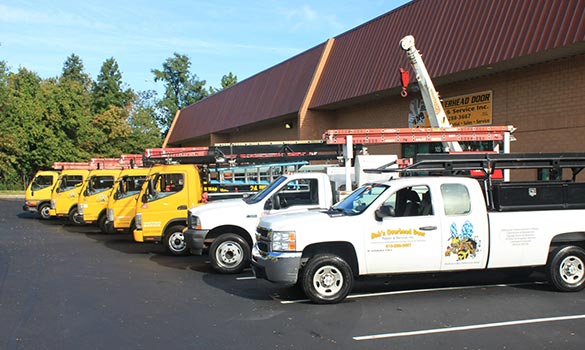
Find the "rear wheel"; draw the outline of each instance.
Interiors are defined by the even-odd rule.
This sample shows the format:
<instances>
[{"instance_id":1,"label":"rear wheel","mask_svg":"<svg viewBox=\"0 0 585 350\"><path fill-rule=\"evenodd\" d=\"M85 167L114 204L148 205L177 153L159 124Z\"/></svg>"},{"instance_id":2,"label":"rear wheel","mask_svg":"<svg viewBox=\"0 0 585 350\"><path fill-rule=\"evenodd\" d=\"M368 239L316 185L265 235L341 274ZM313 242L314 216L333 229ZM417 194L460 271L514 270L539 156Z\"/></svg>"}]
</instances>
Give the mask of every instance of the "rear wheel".
<instances>
[{"instance_id":1,"label":"rear wheel","mask_svg":"<svg viewBox=\"0 0 585 350\"><path fill-rule=\"evenodd\" d=\"M232 233L220 235L210 246L209 253L212 267L218 272L227 274L240 272L249 264L251 248L248 243L240 236Z\"/></svg>"},{"instance_id":2,"label":"rear wheel","mask_svg":"<svg viewBox=\"0 0 585 350\"><path fill-rule=\"evenodd\" d=\"M48 203L44 203L40 205L38 209L38 214L41 219L46 220L50 219L51 218L50 213L50 204Z\"/></svg>"},{"instance_id":3,"label":"rear wheel","mask_svg":"<svg viewBox=\"0 0 585 350\"><path fill-rule=\"evenodd\" d=\"M345 299L351 290L353 285L353 275L350 266L341 258L335 255L324 254L317 255L309 260L301 273L302 288L304 292L314 303L323 304L330 304L339 302Z\"/></svg>"},{"instance_id":4,"label":"rear wheel","mask_svg":"<svg viewBox=\"0 0 585 350\"><path fill-rule=\"evenodd\" d=\"M547 276L549 282L556 290L570 292L579 291L585 288L585 250L576 246L564 246L553 252L549 259L547 267Z\"/></svg>"},{"instance_id":5,"label":"rear wheel","mask_svg":"<svg viewBox=\"0 0 585 350\"><path fill-rule=\"evenodd\" d=\"M188 252L187 246L184 237L183 232L184 226L180 225L176 225L169 227L166 232L164 238L164 242L165 246L169 252L173 255L186 255Z\"/></svg>"}]
</instances>

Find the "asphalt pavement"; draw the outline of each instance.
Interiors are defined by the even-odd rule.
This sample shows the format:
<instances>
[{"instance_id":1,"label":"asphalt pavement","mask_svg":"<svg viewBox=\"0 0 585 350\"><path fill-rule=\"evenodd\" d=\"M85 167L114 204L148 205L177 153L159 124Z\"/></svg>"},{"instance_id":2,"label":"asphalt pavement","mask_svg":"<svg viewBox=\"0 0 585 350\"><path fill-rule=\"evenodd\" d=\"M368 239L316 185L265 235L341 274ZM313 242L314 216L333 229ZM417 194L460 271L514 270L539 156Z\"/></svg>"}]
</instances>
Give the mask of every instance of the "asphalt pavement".
<instances>
[{"instance_id":1,"label":"asphalt pavement","mask_svg":"<svg viewBox=\"0 0 585 350\"><path fill-rule=\"evenodd\" d=\"M134 243L131 236L120 234L103 234L95 227L73 227L60 220L41 221L31 214L22 212L22 198L0 198L0 349L292 349L580 349L585 348L585 292L569 293L554 292L544 281L541 273L524 274L505 271L373 278L359 281L348 299L337 305L315 305L308 302L296 287L285 287L254 279L249 268L239 275L218 275L213 272L206 256L173 257L166 254L161 245Z\"/></svg>"}]
</instances>

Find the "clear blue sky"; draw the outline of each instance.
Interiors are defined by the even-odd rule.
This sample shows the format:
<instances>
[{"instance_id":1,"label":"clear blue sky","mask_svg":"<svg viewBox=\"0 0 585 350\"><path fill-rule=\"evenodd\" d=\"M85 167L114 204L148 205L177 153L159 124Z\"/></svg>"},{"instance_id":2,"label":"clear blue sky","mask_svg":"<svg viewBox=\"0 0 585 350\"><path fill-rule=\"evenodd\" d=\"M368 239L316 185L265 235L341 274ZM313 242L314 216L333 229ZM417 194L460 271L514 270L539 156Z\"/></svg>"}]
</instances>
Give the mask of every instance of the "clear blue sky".
<instances>
[{"instance_id":1,"label":"clear blue sky","mask_svg":"<svg viewBox=\"0 0 585 350\"><path fill-rule=\"evenodd\" d=\"M151 69L161 69L163 62L175 52L189 56L192 64L190 72L207 81L207 86L219 87L222 75L232 72L241 81L361 24L405 4L408 0L373 0L351 1L342 0L304 1L249 0L243 1L214 0L210 1L190 0L155 1L151 0L88 0L76 1L54 0L1 0L0 5L0 61L5 61L14 73L22 66L46 78L60 76L65 59L74 52L82 59L86 71L95 79L103 62L112 56L118 63L125 83L136 91L152 89L162 92L162 82L154 83Z\"/></svg>"}]
</instances>

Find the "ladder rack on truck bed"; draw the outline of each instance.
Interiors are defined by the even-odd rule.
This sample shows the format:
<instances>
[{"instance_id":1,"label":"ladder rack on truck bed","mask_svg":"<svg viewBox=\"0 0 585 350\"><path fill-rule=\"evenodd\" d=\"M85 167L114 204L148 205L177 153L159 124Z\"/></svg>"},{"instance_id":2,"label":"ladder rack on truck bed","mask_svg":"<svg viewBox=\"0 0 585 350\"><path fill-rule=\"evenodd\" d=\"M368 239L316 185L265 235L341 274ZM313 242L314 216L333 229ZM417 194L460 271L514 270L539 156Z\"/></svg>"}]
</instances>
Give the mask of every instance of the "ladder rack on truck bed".
<instances>
[{"instance_id":1,"label":"ladder rack on truck bed","mask_svg":"<svg viewBox=\"0 0 585 350\"><path fill-rule=\"evenodd\" d=\"M470 172L479 172L484 175L477 179L483 183L484 193L489 210L502 211L533 210L575 209L585 209L585 183L576 182L576 177L585 167L585 153L533 153L511 154L475 153L461 154L418 154L414 163L401 169L391 168L381 168L365 172L397 172L407 175L424 173L432 175L451 176L464 175L469 176ZM492 175L499 170L521 170L525 169L549 169L551 181L534 181L512 182L494 181ZM571 170L571 181L563 181L562 174L564 169Z\"/></svg>"},{"instance_id":2,"label":"ladder rack on truck bed","mask_svg":"<svg viewBox=\"0 0 585 350\"><path fill-rule=\"evenodd\" d=\"M333 144L328 144L320 140L311 140L307 141L291 141L269 142L217 144L213 146L203 147L159 148L146 149L144 155L144 162L150 164L176 162L186 164L249 164L287 162L298 160L308 161L315 160L337 160L340 155L340 147Z\"/></svg>"},{"instance_id":3,"label":"ladder rack on truck bed","mask_svg":"<svg viewBox=\"0 0 585 350\"><path fill-rule=\"evenodd\" d=\"M488 178L496 169L551 169L551 178L558 181L562 180L562 169L570 169L572 172L572 179L574 182L576 177L585 167L585 153L532 153L510 154L474 153L462 154L421 154L417 155L413 164L401 169L402 172L419 172L423 171L434 172L441 172L445 175L456 175L461 172L474 170L483 171Z\"/></svg>"}]
</instances>

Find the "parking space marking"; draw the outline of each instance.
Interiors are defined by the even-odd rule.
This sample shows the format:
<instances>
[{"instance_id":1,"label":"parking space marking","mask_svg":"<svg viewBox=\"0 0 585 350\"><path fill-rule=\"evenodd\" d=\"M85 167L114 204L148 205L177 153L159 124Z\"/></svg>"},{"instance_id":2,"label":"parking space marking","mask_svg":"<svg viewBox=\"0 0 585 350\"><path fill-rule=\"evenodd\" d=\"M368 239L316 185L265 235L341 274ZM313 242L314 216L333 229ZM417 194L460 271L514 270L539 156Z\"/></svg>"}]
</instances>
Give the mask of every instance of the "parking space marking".
<instances>
[{"instance_id":1,"label":"parking space marking","mask_svg":"<svg viewBox=\"0 0 585 350\"><path fill-rule=\"evenodd\" d=\"M459 290L485 288L506 287L510 287L528 285L538 284L542 284L545 282L524 282L526 283L504 284L481 285L465 286L448 287L438 288L418 289L412 290L406 290L387 292L374 293L360 294L352 294L347 296L347 299L354 299L372 297L393 295L408 294L442 291ZM302 303L310 301L309 299L301 299L297 300L283 300L279 302L282 304L287 304Z\"/></svg>"},{"instance_id":2,"label":"parking space marking","mask_svg":"<svg viewBox=\"0 0 585 350\"><path fill-rule=\"evenodd\" d=\"M245 276L243 277L237 277L236 280L249 280L256 279L256 277L254 276Z\"/></svg>"},{"instance_id":3,"label":"parking space marking","mask_svg":"<svg viewBox=\"0 0 585 350\"><path fill-rule=\"evenodd\" d=\"M580 315L573 315L553 317L530 319L481 324L462 326L444 328L440 328L421 330L392 333L358 336L352 338L357 341L380 339L385 338L407 337L413 336L433 334L481 329L499 327L513 326L518 325L539 323L563 321L581 319L585 319L585 314Z\"/></svg>"}]
</instances>

